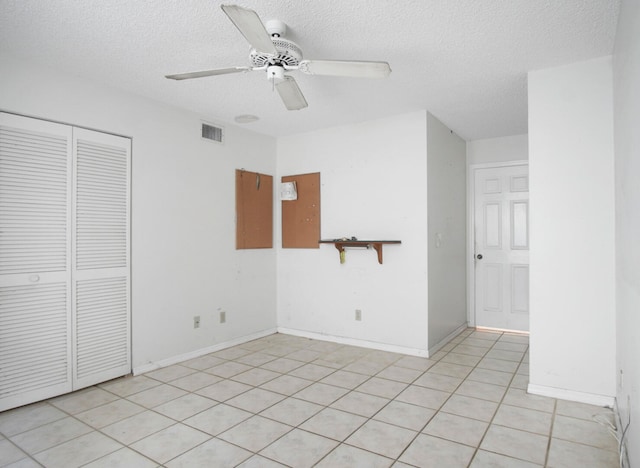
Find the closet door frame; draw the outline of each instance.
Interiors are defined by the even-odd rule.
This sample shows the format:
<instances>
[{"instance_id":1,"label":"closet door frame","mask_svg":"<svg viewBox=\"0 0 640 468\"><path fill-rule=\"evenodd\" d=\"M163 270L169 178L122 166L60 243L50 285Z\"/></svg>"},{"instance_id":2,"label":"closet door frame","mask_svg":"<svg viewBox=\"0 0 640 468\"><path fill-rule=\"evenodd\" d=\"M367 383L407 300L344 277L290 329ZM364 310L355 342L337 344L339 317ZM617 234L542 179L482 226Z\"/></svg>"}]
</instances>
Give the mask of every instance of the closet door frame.
<instances>
[{"instance_id":1,"label":"closet door frame","mask_svg":"<svg viewBox=\"0 0 640 468\"><path fill-rule=\"evenodd\" d=\"M114 135L34 118L0 112L0 126L28 134L61 137L66 141L66 154L65 255L63 272L58 260L55 271L47 271L46 259L41 261L46 265L29 270L24 267L14 270L0 271L0 299L5 298L0 306L0 411L27 404L76 390L131 373L131 212L131 139ZM118 147L126 152L124 217L119 215L125 226L124 263L116 265L107 261L104 268L78 268L77 229L78 172L77 147L79 137L102 145ZM119 318L125 317L123 336L117 344L120 352L117 365L104 365L104 348L97 347L89 357L97 371L78 376L78 321L78 281L93 282L89 287L94 307L89 313L101 318L103 311L114 306L102 304L103 291L94 292L104 281L116 283L121 296L119 300ZM39 351L40 337L48 332L49 324L38 319L43 305L32 298L31 290L42 295L37 289L48 284L57 284L57 322L50 328L60 330L57 339L58 346L64 334L64 359L60 350L53 358L41 350L42 364L30 357L32 348ZM36 174L34 180L43 180L42 185L47 186L46 174L38 179L38 167L33 169L28 161L22 161L19 152L12 156L11 148L5 153L15 166L5 165L9 179L21 167ZM40 376L38 370L45 365L47 360L55 359L56 366L66 365L66 371L50 383L38 383ZM0 216L3 209L20 213L16 218L15 225L20 228L22 210L29 211L31 207L21 202L19 188L13 196L8 192L7 203L0 205ZM0 246L7 249L5 259L10 264L20 251L28 250L28 245L7 237L8 241ZM102 321L84 336L98 336L101 342L112 341L109 330L103 331ZM30 330L35 327L21 324L30 320L43 328L36 337ZM62 326L61 288L64 287L65 320ZM112 219L103 218L104 230L110 231ZM38 200L46 199L46 192L41 191ZM96 185L101 186L100 177L106 177L98 173ZM46 228L39 235L46 239ZM11 205L11 199L19 201L16 205ZM39 258L38 254L30 253L31 257ZM112 283L105 288L115 289ZM30 154L22 152L28 160ZM98 245L97 250L102 250L104 246ZM35 200L34 211L39 206ZM16 252L9 250L13 244ZM29 266L29 259L22 263ZM44 376L49 369L41 371ZM21 361L27 368L21 368Z\"/></svg>"}]
</instances>

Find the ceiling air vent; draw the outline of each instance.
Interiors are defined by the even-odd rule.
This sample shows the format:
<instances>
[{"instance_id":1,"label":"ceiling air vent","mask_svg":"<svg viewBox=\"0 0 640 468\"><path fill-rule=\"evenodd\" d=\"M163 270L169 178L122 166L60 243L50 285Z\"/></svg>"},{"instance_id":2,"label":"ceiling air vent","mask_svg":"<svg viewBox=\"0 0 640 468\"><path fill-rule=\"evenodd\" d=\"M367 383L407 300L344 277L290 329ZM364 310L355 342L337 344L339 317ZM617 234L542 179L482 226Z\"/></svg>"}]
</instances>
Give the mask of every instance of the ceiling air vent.
<instances>
[{"instance_id":1,"label":"ceiling air vent","mask_svg":"<svg viewBox=\"0 0 640 468\"><path fill-rule=\"evenodd\" d=\"M202 138L213 141L219 143L223 143L224 133L224 128L209 124L203 122L202 125L202 135L201 133Z\"/></svg>"}]
</instances>

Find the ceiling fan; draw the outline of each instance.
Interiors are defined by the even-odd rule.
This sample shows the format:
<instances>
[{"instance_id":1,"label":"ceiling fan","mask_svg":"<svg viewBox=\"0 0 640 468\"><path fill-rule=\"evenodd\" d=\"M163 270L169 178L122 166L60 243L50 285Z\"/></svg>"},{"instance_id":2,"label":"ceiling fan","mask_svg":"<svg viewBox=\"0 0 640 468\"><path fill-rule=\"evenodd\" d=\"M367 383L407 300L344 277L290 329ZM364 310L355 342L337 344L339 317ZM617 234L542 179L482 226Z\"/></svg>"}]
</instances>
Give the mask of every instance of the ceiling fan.
<instances>
[{"instance_id":1,"label":"ceiling fan","mask_svg":"<svg viewBox=\"0 0 640 468\"><path fill-rule=\"evenodd\" d=\"M298 45L283 37L286 32L286 24L278 20L269 20L264 25L256 12L236 5L221 5L222 9L251 46L250 55L250 66L242 66L166 75L167 79L181 80L252 71L266 71L267 77L274 85L288 110L299 110L308 106L307 102L294 78L284 72L299 70L305 74L365 78L383 78L388 76L391 70L387 62L325 60L303 60L302 51Z\"/></svg>"}]
</instances>

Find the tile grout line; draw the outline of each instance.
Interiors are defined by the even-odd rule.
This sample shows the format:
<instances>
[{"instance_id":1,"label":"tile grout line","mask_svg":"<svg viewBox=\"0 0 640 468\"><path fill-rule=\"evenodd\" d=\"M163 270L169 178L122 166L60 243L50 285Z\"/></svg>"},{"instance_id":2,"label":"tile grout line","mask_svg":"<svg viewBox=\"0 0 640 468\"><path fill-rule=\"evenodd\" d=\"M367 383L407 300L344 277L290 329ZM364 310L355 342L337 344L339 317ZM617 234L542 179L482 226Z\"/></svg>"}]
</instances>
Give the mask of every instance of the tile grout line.
<instances>
[{"instance_id":1,"label":"tile grout line","mask_svg":"<svg viewBox=\"0 0 640 468\"><path fill-rule=\"evenodd\" d=\"M555 423L557 412L558 401L555 398L554 405L549 432L547 447L545 456L544 465L542 466L546 467L548 466L548 462L553 436L553 431Z\"/></svg>"}]
</instances>

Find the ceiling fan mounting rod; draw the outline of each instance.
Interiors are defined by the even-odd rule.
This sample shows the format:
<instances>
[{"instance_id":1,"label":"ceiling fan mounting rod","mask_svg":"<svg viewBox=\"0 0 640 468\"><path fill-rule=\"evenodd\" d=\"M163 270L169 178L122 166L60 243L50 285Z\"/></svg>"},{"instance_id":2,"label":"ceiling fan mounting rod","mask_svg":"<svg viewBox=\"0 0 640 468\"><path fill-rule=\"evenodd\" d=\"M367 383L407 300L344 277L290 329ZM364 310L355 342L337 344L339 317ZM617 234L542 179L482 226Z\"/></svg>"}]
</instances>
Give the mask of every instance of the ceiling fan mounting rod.
<instances>
[{"instance_id":1,"label":"ceiling fan mounting rod","mask_svg":"<svg viewBox=\"0 0 640 468\"><path fill-rule=\"evenodd\" d=\"M281 37L286 34L287 26L285 23L277 19L270 19L265 22L265 28L270 37Z\"/></svg>"}]
</instances>

